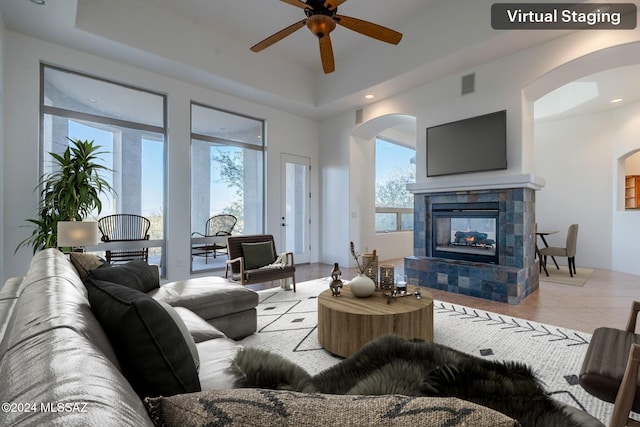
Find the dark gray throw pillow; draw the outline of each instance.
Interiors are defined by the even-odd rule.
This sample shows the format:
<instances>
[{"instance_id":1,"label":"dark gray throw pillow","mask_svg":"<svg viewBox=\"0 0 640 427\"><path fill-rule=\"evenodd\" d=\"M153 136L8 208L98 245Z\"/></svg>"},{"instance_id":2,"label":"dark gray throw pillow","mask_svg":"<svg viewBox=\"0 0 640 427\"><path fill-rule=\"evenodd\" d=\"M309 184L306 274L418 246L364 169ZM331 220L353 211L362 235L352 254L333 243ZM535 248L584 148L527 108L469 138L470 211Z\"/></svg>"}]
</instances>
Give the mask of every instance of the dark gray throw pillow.
<instances>
[{"instance_id":1,"label":"dark gray throw pillow","mask_svg":"<svg viewBox=\"0 0 640 427\"><path fill-rule=\"evenodd\" d=\"M142 398L150 396L166 396L197 391L201 389L197 371L192 356L180 330L166 310L154 299L143 293L117 284L90 278L86 283L91 308L107 335L121 365L122 372L138 395Z\"/></svg>"},{"instance_id":2,"label":"dark gray throw pillow","mask_svg":"<svg viewBox=\"0 0 640 427\"><path fill-rule=\"evenodd\" d=\"M250 243L241 243L242 247L244 260L244 266L246 270L256 269L272 263L275 261L275 255L273 250L273 246L271 240L266 242Z\"/></svg>"},{"instance_id":3,"label":"dark gray throw pillow","mask_svg":"<svg viewBox=\"0 0 640 427\"><path fill-rule=\"evenodd\" d=\"M159 288L159 276L157 266L151 266L142 260L134 260L125 264L91 270L88 276L90 278L119 284L143 292L147 292L154 289Z\"/></svg>"}]
</instances>

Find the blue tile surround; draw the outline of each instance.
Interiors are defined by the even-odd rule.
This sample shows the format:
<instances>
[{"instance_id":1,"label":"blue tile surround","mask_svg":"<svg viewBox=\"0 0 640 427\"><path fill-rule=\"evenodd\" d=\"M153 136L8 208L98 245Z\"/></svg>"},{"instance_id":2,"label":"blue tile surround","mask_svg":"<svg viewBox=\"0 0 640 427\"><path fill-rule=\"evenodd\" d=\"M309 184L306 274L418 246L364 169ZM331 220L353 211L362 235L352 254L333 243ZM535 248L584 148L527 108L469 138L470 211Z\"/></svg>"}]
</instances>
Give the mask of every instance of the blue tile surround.
<instances>
[{"instance_id":1,"label":"blue tile surround","mask_svg":"<svg viewBox=\"0 0 640 427\"><path fill-rule=\"evenodd\" d=\"M535 257L535 190L527 188L506 189L420 194L414 194L414 256L405 258L404 268L409 284L416 285L512 304L517 304L537 289L539 285L538 263ZM431 257L432 244L431 205L442 203L477 203L480 202L498 202L500 211L499 216L499 239L498 244L499 264L490 264Z\"/></svg>"}]
</instances>

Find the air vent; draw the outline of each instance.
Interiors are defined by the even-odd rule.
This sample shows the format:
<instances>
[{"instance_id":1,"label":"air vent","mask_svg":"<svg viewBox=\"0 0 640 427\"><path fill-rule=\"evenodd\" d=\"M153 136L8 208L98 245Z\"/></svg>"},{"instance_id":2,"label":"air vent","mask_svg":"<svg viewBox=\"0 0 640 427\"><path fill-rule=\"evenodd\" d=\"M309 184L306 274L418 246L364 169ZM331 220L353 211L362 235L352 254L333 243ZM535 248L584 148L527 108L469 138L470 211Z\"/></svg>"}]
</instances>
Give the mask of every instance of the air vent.
<instances>
[{"instance_id":1,"label":"air vent","mask_svg":"<svg viewBox=\"0 0 640 427\"><path fill-rule=\"evenodd\" d=\"M462 95L469 94L475 92L475 73L471 73L473 74L469 74L462 77L461 82L462 89L461 92Z\"/></svg>"}]
</instances>

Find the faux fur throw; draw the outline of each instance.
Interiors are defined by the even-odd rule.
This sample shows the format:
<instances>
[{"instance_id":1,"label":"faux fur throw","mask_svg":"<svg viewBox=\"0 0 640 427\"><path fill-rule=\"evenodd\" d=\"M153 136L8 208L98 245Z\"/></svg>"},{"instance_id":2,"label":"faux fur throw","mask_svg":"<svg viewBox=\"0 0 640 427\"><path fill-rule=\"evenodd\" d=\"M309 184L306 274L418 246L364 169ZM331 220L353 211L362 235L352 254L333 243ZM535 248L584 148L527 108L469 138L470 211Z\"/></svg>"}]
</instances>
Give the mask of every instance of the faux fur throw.
<instances>
[{"instance_id":1,"label":"faux fur throw","mask_svg":"<svg viewBox=\"0 0 640 427\"><path fill-rule=\"evenodd\" d=\"M237 379L237 386L334 394L378 395L399 394L413 396L435 396L458 397L496 410L516 419L525 427L571 427L580 425L549 396L530 368L521 363L484 360L438 344L410 341L394 335L387 335L374 340L350 357L314 376L310 376L304 369L279 355L261 349L249 348L239 351L230 369Z\"/></svg>"}]
</instances>

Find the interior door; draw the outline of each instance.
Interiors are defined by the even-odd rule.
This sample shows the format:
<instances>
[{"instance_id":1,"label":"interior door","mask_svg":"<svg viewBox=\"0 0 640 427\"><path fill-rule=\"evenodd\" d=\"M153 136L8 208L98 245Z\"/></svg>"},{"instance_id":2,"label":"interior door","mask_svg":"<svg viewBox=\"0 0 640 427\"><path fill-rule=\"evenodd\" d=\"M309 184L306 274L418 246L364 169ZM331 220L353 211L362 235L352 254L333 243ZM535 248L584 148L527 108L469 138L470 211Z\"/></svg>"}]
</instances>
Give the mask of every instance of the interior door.
<instances>
[{"instance_id":1,"label":"interior door","mask_svg":"<svg viewBox=\"0 0 640 427\"><path fill-rule=\"evenodd\" d=\"M281 219L282 241L285 246L285 250L293 252L296 264L310 262L310 245L309 236L310 222L309 209L310 193L309 184L310 158L283 154L281 160L282 178L282 200Z\"/></svg>"}]
</instances>

